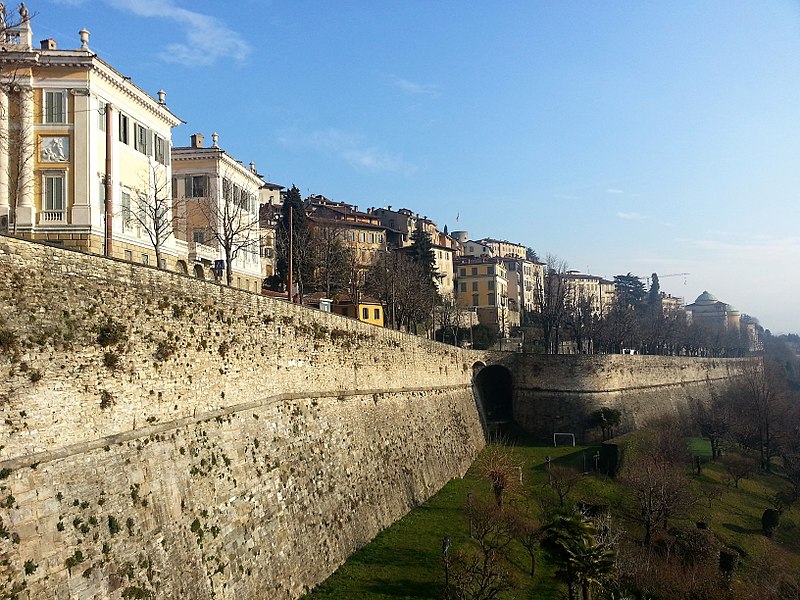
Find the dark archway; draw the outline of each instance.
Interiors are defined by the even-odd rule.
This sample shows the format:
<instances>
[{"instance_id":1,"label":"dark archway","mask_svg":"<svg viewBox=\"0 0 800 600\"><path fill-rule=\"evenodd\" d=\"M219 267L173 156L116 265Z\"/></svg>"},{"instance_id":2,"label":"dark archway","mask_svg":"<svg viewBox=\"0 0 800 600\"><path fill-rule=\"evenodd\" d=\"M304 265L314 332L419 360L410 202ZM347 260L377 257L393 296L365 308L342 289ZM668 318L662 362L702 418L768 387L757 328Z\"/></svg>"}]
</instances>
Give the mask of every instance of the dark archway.
<instances>
[{"instance_id":1,"label":"dark archway","mask_svg":"<svg viewBox=\"0 0 800 600\"><path fill-rule=\"evenodd\" d=\"M203 266L197 263L194 267L194 273L196 278L201 279L205 279L205 276Z\"/></svg>"},{"instance_id":2,"label":"dark archway","mask_svg":"<svg viewBox=\"0 0 800 600\"><path fill-rule=\"evenodd\" d=\"M480 395L488 423L501 423L513 421L513 389L511 372L506 368L499 365L490 365L480 370L475 377L475 383Z\"/></svg>"}]
</instances>

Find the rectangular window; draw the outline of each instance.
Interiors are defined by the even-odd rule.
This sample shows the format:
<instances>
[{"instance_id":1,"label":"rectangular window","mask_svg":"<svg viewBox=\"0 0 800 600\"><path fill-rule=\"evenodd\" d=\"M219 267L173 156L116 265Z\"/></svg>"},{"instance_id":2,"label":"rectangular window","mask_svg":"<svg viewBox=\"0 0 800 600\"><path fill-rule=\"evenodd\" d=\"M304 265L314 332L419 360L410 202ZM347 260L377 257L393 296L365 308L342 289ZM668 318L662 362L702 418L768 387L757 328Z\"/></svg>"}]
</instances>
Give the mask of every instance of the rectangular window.
<instances>
[{"instance_id":1,"label":"rectangular window","mask_svg":"<svg viewBox=\"0 0 800 600\"><path fill-rule=\"evenodd\" d=\"M491 281L488 281L488 288L490 291L494 291L495 289L495 283L493 280L489 280Z\"/></svg>"},{"instance_id":2,"label":"rectangular window","mask_svg":"<svg viewBox=\"0 0 800 600\"><path fill-rule=\"evenodd\" d=\"M461 292L465 292L467 291L467 287L466 283L460 283L460 290Z\"/></svg>"},{"instance_id":3,"label":"rectangular window","mask_svg":"<svg viewBox=\"0 0 800 600\"><path fill-rule=\"evenodd\" d=\"M142 254L141 257L141 263L144 265L149 265L149 255L145 254Z\"/></svg>"},{"instance_id":4,"label":"rectangular window","mask_svg":"<svg viewBox=\"0 0 800 600\"><path fill-rule=\"evenodd\" d=\"M472 285L472 291L478 291L478 282L473 282Z\"/></svg>"},{"instance_id":5,"label":"rectangular window","mask_svg":"<svg viewBox=\"0 0 800 600\"><path fill-rule=\"evenodd\" d=\"M369 318L369 312L368 308L364 307L362 309L362 317L364 320L368 320Z\"/></svg>"},{"instance_id":6,"label":"rectangular window","mask_svg":"<svg viewBox=\"0 0 800 600\"><path fill-rule=\"evenodd\" d=\"M131 197L129 193L125 191L121 191L121 211L122 225L123 229L126 227L130 226L131 214Z\"/></svg>"},{"instance_id":7,"label":"rectangular window","mask_svg":"<svg viewBox=\"0 0 800 600\"><path fill-rule=\"evenodd\" d=\"M472 305L474 306L478 306L479 304L479 298L478 294L473 294L472 297Z\"/></svg>"},{"instance_id":8,"label":"rectangular window","mask_svg":"<svg viewBox=\"0 0 800 600\"><path fill-rule=\"evenodd\" d=\"M369 240L371 244L374 244L375 242L375 235L374 233L370 233L369 236Z\"/></svg>"},{"instance_id":9,"label":"rectangular window","mask_svg":"<svg viewBox=\"0 0 800 600\"><path fill-rule=\"evenodd\" d=\"M165 165L168 164L167 157L167 144L165 139L161 137L156 134L153 134L154 144L154 159L158 162Z\"/></svg>"},{"instance_id":10,"label":"rectangular window","mask_svg":"<svg viewBox=\"0 0 800 600\"><path fill-rule=\"evenodd\" d=\"M152 154L152 132L145 127L137 123L134 127L135 134L134 145L135 149L140 152L149 156Z\"/></svg>"},{"instance_id":11,"label":"rectangular window","mask_svg":"<svg viewBox=\"0 0 800 600\"><path fill-rule=\"evenodd\" d=\"M488 297L488 304L491 305L495 305L496 299L494 294L490 294Z\"/></svg>"},{"instance_id":12,"label":"rectangular window","mask_svg":"<svg viewBox=\"0 0 800 600\"><path fill-rule=\"evenodd\" d=\"M65 207L65 178L64 174L54 174L52 175L45 175L44 180L44 211L63 211Z\"/></svg>"},{"instance_id":13,"label":"rectangular window","mask_svg":"<svg viewBox=\"0 0 800 600\"><path fill-rule=\"evenodd\" d=\"M193 242L203 244L205 241L205 230L201 229L194 229L192 233L192 238Z\"/></svg>"},{"instance_id":14,"label":"rectangular window","mask_svg":"<svg viewBox=\"0 0 800 600\"><path fill-rule=\"evenodd\" d=\"M129 145L129 118L125 115L119 112L119 141Z\"/></svg>"},{"instance_id":15,"label":"rectangular window","mask_svg":"<svg viewBox=\"0 0 800 600\"><path fill-rule=\"evenodd\" d=\"M202 198L206 196L207 180L206 176L201 175L197 176L190 176L186 179L188 196L195 198Z\"/></svg>"},{"instance_id":16,"label":"rectangular window","mask_svg":"<svg viewBox=\"0 0 800 600\"><path fill-rule=\"evenodd\" d=\"M491 275L495 274L495 270L494 266L488 266L487 269L487 274Z\"/></svg>"},{"instance_id":17,"label":"rectangular window","mask_svg":"<svg viewBox=\"0 0 800 600\"><path fill-rule=\"evenodd\" d=\"M466 276L466 268L460 268L459 273L462 277Z\"/></svg>"},{"instance_id":18,"label":"rectangular window","mask_svg":"<svg viewBox=\"0 0 800 600\"><path fill-rule=\"evenodd\" d=\"M44 96L44 122L48 124L61 124L66 123L66 91L45 91Z\"/></svg>"},{"instance_id":19,"label":"rectangular window","mask_svg":"<svg viewBox=\"0 0 800 600\"><path fill-rule=\"evenodd\" d=\"M374 320L380 320L380 309L376 308L374 310Z\"/></svg>"},{"instance_id":20,"label":"rectangular window","mask_svg":"<svg viewBox=\"0 0 800 600\"><path fill-rule=\"evenodd\" d=\"M366 233L364 232L360 232L359 235L359 241L362 242L366 242Z\"/></svg>"},{"instance_id":21,"label":"rectangular window","mask_svg":"<svg viewBox=\"0 0 800 600\"><path fill-rule=\"evenodd\" d=\"M383 234L378 234L378 243L382 243L381 244L384 242L384 238Z\"/></svg>"},{"instance_id":22,"label":"rectangular window","mask_svg":"<svg viewBox=\"0 0 800 600\"><path fill-rule=\"evenodd\" d=\"M476 267L472 267L471 272L472 276L477 276L478 274L478 268Z\"/></svg>"}]
</instances>

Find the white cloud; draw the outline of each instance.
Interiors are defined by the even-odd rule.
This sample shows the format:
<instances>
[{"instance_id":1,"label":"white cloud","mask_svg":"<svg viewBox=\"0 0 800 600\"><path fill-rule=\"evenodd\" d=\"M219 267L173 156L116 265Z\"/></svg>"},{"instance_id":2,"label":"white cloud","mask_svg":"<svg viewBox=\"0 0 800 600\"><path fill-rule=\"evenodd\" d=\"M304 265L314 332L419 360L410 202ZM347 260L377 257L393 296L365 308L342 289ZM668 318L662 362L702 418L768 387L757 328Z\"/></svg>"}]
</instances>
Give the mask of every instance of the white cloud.
<instances>
[{"instance_id":1,"label":"white cloud","mask_svg":"<svg viewBox=\"0 0 800 600\"><path fill-rule=\"evenodd\" d=\"M607 194L625 194L624 190L613 188L608 188L606 191Z\"/></svg>"},{"instance_id":2,"label":"white cloud","mask_svg":"<svg viewBox=\"0 0 800 600\"><path fill-rule=\"evenodd\" d=\"M640 221L646 219L646 217L636 212L617 212L616 215L619 219L630 220Z\"/></svg>"},{"instance_id":3,"label":"white cloud","mask_svg":"<svg viewBox=\"0 0 800 600\"><path fill-rule=\"evenodd\" d=\"M168 43L160 55L163 60L177 63L192 67L209 65L221 58L243 61L251 51L249 44L239 38L238 34L214 17L176 6L173 0L104 0L115 8L143 17L167 19L175 22L182 28L185 42Z\"/></svg>"},{"instance_id":4,"label":"white cloud","mask_svg":"<svg viewBox=\"0 0 800 600\"><path fill-rule=\"evenodd\" d=\"M429 84L423 84L415 82L393 75L389 75L388 78L393 86L410 95L421 95L435 98L441 95L437 85Z\"/></svg>"},{"instance_id":5,"label":"white cloud","mask_svg":"<svg viewBox=\"0 0 800 600\"><path fill-rule=\"evenodd\" d=\"M336 157L346 162L357 170L372 172L393 172L409 175L416 171L416 167L408 163L401 157L390 154L369 143L364 136L335 129L324 129L304 136L294 134L282 136L279 140L282 144L288 147L305 148Z\"/></svg>"}]
</instances>

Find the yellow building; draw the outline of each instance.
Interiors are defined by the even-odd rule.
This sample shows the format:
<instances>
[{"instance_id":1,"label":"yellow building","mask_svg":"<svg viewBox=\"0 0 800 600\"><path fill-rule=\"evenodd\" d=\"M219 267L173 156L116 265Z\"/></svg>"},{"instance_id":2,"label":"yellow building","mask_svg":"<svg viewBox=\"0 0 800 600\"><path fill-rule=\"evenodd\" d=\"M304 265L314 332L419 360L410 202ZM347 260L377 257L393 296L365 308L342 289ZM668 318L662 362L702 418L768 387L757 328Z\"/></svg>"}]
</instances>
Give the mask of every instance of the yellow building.
<instances>
[{"instance_id":1,"label":"yellow building","mask_svg":"<svg viewBox=\"0 0 800 600\"><path fill-rule=\"evenodd\" d=\"M380 219L370 212L359 211L357 206L331 200L320 195L311 195L308 200L308 210L311 228L334 228L340 231L340 235L346 246L353 249L357 268L363 271L375 262L380 254L386 250L386 228L380 223Z\"/></svg>"},{"instance_id":2,"label":"yellow building","mask_svg":"<svg viewBox=\"0 0 800 600\"><path fill-rule=\"evenodd\" d=\"M32 46L33 35L29 17L22 13L20 26L6 29L2 35L0 109L0 230L65 247L155 265L157 245L164 268L175 268L181 253L169 231L154 243L152 239L153 219L147 215L155 204L169 198L171 129L182 122L165 105L165 92L159 91L157 100L132 83L89 49L89 31L81 30L78 49L59 49L53 39L42 40L39 49ZM168 224L171 220L168 199L166 213L159 213Z\"/></svg>"},{"instance_id":3,"label":"yellow building","mask_svg":"<svg viewBox=\"0 0 800 600\"><path fill-rule=\"evenodd\" d=\"M380 301L374 298L360 294L355 302L349 294L336 294L333 299L331 312L359 320L363 322L382 327L384 326L384 308Z\"/></svg>"},{"instance_id":4,"label":"yellow building","mask_svg":"<svg viewBox=\"0 0 800 600\"><path fill-rule=\"evenodd\" d=\"M508 335L510 328L519 326L520 322L519 306L516 298L509 297L508 288L507 269L502 260L489 257L480 258L472 257L459 257L455 262L457 291L456 296L457 306L463 309L474 310L477 314L479 323L495 328L503 335Z\"/></svg>"},{"instance_id":5,"label":"yellow building","mask_svg":"<svg viewBox=\"0 0 800 600\"><path fill-rule=\"evenodd\" d=\"M172 187L177 226L176 237L188 246L188 263L181 269L202 278L214 278L224 280L224 270L229 262L231 267L231 285L240 289L259 292L262 286L261 245L259 221L259 196L265 183L252 162L247 168L218 146L219 136L214 132L211 147L204 147L204 135L198 134L191 135L191 146L173 148L173 178Z\"/></svg>"}]
</instances>

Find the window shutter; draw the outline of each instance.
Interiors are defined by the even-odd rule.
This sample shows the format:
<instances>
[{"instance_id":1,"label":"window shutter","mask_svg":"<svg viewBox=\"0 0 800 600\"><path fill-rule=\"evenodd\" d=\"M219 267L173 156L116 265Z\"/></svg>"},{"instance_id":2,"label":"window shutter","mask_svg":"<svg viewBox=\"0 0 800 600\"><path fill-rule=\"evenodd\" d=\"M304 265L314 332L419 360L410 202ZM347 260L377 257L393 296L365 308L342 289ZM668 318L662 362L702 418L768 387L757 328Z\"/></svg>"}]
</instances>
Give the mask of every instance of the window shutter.
<instances>
[{"instance_id":1,"label":"window shutter","mask_svg":"<svg viewBox=\"0 0 800 600\"><path fill-rule=\"evenodd\" d=\"M184 192L185 197L192 197L192 177L190 176L186 176L185 179L185 188Z\"/></svg>"}]
</instances>

